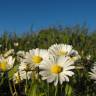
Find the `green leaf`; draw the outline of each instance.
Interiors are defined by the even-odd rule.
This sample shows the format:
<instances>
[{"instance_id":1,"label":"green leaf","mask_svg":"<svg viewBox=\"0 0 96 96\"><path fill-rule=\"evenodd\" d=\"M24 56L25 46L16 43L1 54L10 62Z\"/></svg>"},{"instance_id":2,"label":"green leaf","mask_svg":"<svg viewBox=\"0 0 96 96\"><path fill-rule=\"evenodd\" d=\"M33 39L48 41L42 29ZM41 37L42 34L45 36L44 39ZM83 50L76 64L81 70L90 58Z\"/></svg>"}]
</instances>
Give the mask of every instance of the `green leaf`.
<instances>
[{"instance_id":1,"label":"green leaf","mask_svg":"<svg viewBox=\"0 0 96 96\"><path fill-rule=\"evenodd\" d=\"M68 84L66 84L65 90L65 94L68 96L72 96L73 92L73 91L72 87Z\"/></svg>"}]
</instances>

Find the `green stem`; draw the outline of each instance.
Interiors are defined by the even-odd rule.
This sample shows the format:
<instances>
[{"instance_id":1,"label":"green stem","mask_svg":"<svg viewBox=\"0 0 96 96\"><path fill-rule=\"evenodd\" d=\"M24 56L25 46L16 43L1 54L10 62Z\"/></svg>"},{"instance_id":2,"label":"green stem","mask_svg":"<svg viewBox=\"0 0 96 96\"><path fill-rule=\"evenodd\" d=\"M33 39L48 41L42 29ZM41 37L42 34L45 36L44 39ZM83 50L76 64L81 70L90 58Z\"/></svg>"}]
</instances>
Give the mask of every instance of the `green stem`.
<instances>
[{"instance_id":1,"label":"green stem","mask_svg":"<svg viewBox=\"0 0 96 96\"><path fill-rule=\"evenodd\" d=\"M49 96L50 92L50 87L48 82L47 86L48 84L48 96Z\"/></svg>"},{"instance_id":2,"label":"green stem","mask_svg":"<svg viewBox=\"0 0 96 96\"><path fill-rule=\"evenodd\" d=\"M54 88L56 88L55 91L55 96L59 96L57 95L58 93L58 83L57 86Z\"/></svg>"},{"instance_id":3,"label":"green stem","mask_svg":"<svg viewBox=\"0 0 96 96\"><path fill-rule=\"evenodd\" d=\"M7 74L8 82L10 91L12 96L14 96L14 95L11 84L9 79L8 72Z\"/></svg>"},{"instance_id":4,"label":"green stem","mask_svg":"<svg viewBox=\"0 0 96 96\"><path fill-rule=\"evenodd\" d=\"M27 71L26 73L26 80L25 91L26 96L27 94L28 82Z\"/></svg>"},{"instance_id":5,"label":"green stem","mask_svg":"<svg viewBox=\"0 0 96 96\"><path fill-rule=\"evenodd\" d=\"M32 92L33 83L35 83L35 75L34 77L35 74L33 70L32 75L32 79L31 77L32 81L27 95L30 96L31 90Z\"/></svg>"},{"instance_id":6,"label":"green stem","mask_svg":"<svg viewBox=\"0 0 96 96\"><path fill-rule=\"evenodd\" d=\"M63 90L63 85L61 85L61 90L61 94L65 94L62 92Z\"/></svg>"},{"instance_id":7,"label":"green stem","mask_svg":"<svg viewBox=\"0 0 96 96\"><path fill-rule=\"evenodd\" d=\"M16 96L18 96L17 89L16 91L15 83L13 81L13 85L15 92Z\"/></svg>"}]
</instances>

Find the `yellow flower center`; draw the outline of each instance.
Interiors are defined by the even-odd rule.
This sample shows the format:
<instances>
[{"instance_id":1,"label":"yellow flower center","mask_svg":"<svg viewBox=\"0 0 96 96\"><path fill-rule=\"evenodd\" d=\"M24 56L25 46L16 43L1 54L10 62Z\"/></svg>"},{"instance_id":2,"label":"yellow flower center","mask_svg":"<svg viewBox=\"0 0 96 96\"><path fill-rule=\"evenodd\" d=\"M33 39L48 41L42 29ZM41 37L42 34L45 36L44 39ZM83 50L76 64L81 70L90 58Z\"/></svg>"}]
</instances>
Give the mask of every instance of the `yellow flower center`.
<instances>
[{"instance_id":1,"label":"yellow flower center","mask_svg":"<svg viewBox=\"0 0 96 96\"><path fill-rule=\"evenodd\" d=\"M38 56L34 56L33 55L32 60L35 64L39 64L43 59L42 57Z\"/></svg>"},{"instance_id":2,"label":"yellow flower center","mask_svg":"<svg viewBox=\"0 0 96 96\"><path fill-rule=\"evenodd\" d=\"M1 62L0 60L0 67L1 71L6 71L7 67L7 61L6 60L2 60Z\"/></svg>"},{"instance_id":3,"label":"yellow flower center","mask_svg":"<svg viewBox=\"0 0 96 96\"><path fill-rule=\"evenodd\" d=\"M55 64L51 66L51 72L57 74L58 74L62 71L62 67L58 66L60 65Z\"/></svg>"},{"instance_id":4,"label":"yellow flower center","mask_svg":"<svg viewBox=\"0 0 96 96\"><path fill-rule=\"evenodd\" d=\"M58 52L57 55L62 56L62 55L66 55L68 53L66 52L65 52L61 50L61 51Z\"/></svg>"}]
</instances>

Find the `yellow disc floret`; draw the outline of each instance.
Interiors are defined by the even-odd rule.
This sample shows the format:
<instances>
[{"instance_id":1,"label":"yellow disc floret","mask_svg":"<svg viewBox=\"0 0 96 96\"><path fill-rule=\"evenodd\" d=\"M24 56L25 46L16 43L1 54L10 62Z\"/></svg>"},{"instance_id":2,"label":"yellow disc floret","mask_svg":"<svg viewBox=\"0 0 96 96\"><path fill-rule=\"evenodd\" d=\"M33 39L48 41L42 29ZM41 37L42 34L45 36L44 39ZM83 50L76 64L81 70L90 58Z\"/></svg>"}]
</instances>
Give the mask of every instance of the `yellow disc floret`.
<instances>
[{"instance_id":1,"label":"yellow disc floret","mask_svg":"<svg viewBox=\"0 0 96 96\"><path fill-rule=\"evenodd\" d=\"M53 64L51 67L51 72L57 74L58 74L62 71L62 67L56 64Z\"/></svg>"},{"instance_id":2,"label":"yellow disc floret","mask_svg":"<svg viewBox=\"0 0 96 96\"><path fill-rule=\"evenodd\" d=\"M57 54L58 56L62 56L67 54L67 52L65 52L61 50L61 52L60 50Z\"/></svg>"},{"instance_id":3,"label":"yellow disc floret","mask_svg":"<svg viewBox=\"0 0 96 96\"><path fill-rule=\"evenodd\" d=\"M7 61L6 60L2 60L1 62L0 60L0 67L1 71L6 71L7 69Z\"/></svg>"},{"instance_id":4,"label":"yellow disc floret","mask_svg":"<svg viewBox=\"0 0 96 96\"><path fill-rule=\"evenodd\" d=\"M33 55L32 60L35 64L38 64L43 60L42 57L38 56L34 56Z\"/></svg>"}]
</instances>

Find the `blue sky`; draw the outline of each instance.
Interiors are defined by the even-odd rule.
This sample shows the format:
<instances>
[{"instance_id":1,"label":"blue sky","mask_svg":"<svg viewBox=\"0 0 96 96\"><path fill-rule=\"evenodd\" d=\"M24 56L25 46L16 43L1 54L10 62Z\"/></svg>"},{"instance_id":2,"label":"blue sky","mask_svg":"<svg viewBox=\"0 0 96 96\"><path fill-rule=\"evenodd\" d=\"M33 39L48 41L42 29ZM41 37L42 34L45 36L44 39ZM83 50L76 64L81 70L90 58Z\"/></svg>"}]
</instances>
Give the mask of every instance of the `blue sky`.
<instances>
[{"instance_id":1,"label":"blue sky","mask_svg":"<svg viewBox=\"0 0 96 96\"><path fill-rule=\"evenodd\" d=\"M78 24L84 24L82 23L86 22L90 30L92 30L96 29L96 0L0 0L0 33L2 33L4 31L14 32L14 31L18 33L29 31L32 25L33 30L37 30L51 26L61 25L64 26L68 26Z\"/></svg>"}]
</instances>

